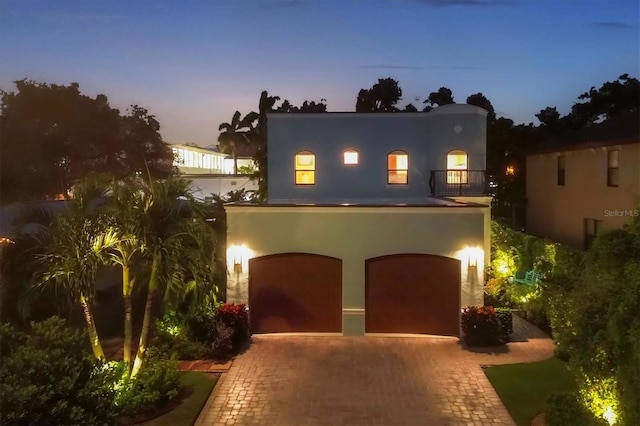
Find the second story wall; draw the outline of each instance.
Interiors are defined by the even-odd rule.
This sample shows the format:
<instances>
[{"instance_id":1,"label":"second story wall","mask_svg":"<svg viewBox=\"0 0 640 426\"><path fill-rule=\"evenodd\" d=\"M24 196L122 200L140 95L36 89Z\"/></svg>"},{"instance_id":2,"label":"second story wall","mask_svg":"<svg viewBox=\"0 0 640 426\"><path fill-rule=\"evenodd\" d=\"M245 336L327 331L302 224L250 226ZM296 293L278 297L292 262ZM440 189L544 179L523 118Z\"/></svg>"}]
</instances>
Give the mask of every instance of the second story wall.
<instances>
[{"instance_id":1,"label":"second story wall","mask_svg":"<svg viewBox=\"0 0 640 426\"><path fill-rule=\"evenodd\" d=\"M338 113L316 114L269 114L268 120L268 203L302 202L307 203L354 203L381 200L402 202L409 199L426 198L430 195L429 182L431 171L448 169L447 154L454 150L463 151L467 156L466 170L484 170L486 151L486 110L465 104L455 104L437 108L428 113ZM314 156L313 173L313 184L296 184L296 168L295 159L297 153L309 153ZM349 149L357 152L357 164L344 164L344 153ZM390 162L388 155L394 152L407 156L396 163ZM390 168L391 172L400 174L398 180L390 176Z\"/></svg>"},{"instance_id":2,"label":"second story wall","mask_svg":"<svg viewBox=\"0 0 640 426\"><path fill-rule=\"evenodd\" d=\"M578 248L585 248L591 233L597 233L607 229L621 228L637 211L637 204L640 199L640 142L636 139L635 143L620 143L612 142L598 146L568 148L561 151L540 153L528 156L526 169L527 195L527 232L551 238Z\"/></svg>"}]
</instances>

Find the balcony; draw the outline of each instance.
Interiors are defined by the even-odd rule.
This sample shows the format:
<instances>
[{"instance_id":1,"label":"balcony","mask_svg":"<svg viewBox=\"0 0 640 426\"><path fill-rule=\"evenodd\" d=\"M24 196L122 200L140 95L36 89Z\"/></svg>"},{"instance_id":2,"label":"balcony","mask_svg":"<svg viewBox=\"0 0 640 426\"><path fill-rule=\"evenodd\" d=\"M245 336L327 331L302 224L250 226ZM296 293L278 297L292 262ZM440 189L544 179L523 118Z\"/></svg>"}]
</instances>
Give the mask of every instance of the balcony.
<instances>
[{"instance_id":1,"label":"balcony","mask_svg":"<svg viewBox=\"0 0 640 426\"><path fill-rule=\"evenodd\" d=\"M489 195L489 190L487 182L485 170L432 170L430 176L429 185L432 197L467 196L484 196Z\"/></svg>"}]
</instances>

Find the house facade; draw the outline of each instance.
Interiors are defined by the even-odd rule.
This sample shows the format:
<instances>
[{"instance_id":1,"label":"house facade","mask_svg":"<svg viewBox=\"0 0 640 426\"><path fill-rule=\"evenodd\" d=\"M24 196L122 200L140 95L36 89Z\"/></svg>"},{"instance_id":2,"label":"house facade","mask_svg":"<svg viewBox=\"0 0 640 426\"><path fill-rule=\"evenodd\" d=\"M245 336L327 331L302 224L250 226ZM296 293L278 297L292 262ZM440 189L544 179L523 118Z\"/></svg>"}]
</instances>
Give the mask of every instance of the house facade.
<instances>
[{"instance_id":1,"label":"house facade","mask_svg":"<svg viewBox=\"0 0 640 426\"><path fill-rule=\"evenodd\" d=\"M577 143L571 143L561 147L538 150L527 156L526 168L527 220L527 232L553 239L580 249L586 249L597 234L605 230L621 228L635 216L639 215L638 206L640 199L640 135L606 140L589 140Z\"/></svg>"},{"instance_id":2,"label":"house facade","mask_svg":"<svg viewBox=\"0 0 640 426\"><path fill-rule=\"evenodd\" d=\"M243 189L249 191L256 191L257 183L251 180L249 174L234 174L234 162L232 158L216 149L211 149L181 144L171 144L171 148L174 154L174 164L182 177L191 181L191 186L196 197L202 200L208 200L212 194L224 195L231 191ZM253 168L253 161L250 155L237 158L238 169Z\"/></svg>"},{"instance_id":3,"label":"house facade","mask_svg":"<svg viewBox=\"0 0 640 426\"><path fill-rule=\"evenodd\" d=\"M252 332L308 332L353 335L384 333L410 333L459 335L460 307L483 303L483 269L489 254L490 222L490 201L485 184L486 110L463 104L443 106L428 113L380 113L268 114L268 194L266 203L259 205L227 205L227 260L229 273L227 294L230 301L249 303Z\"/></svg>"}]
</instances>

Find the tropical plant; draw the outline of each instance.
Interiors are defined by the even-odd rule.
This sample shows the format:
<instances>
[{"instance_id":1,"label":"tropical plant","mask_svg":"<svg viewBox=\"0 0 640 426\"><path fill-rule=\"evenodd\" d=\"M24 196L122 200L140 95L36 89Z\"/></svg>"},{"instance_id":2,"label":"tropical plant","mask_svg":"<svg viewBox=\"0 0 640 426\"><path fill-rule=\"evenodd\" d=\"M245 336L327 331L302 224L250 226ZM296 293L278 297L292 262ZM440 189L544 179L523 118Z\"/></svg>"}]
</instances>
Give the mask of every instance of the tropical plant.
<instances>
[{"instance_id":1,"label":"tropical plant","mask_svg":"<svg viewBox=\"0 0 640 426\"><path fill-rule=\"evenodd\" d=\"M53 285L62 289L71 295L72 299L81 304L94 356L100 359L105 357L95 324L92 306L95 294L95 284L99 268L102 264L102 247L100 243L101 234L106 230L106 219L98 207L107 189L99 178L91 178L74 187L74 198L68 201L67 209L56 216L49 230L36 234L45 250L39 259L43 267L41 274L36 275L36 286Z\"/></svg>"},{"instance_id":2,"label":"tropical plant","mask_svg":"<svg viewBox=\"0 0 640 426\"><path fill-rule=\"evenodd\" d=\"M262 201L267 197L267 178L268 174L267 163L267 113L273 112L276 102L280 100L280 96L270 96L266 90L261 93L258 108L258 120L256 125L251 132L250 139L254 147L254 160L257 170L255 177L258 179L258 199Z\"/></svg>"},{"instance_id":3,"label":"tropical plant","mask_svg":"<svg viewBox=\"0 0 640 426\"><path fill-rule=\"evenodd\" d=\"M253 129L253 122L258 118L258 114L254 112L251 112L241 119L241 113L237 110L233 116L231 122L227 122L220 124L219 129L220 133L218 139L220 150L224 153L231 154L234 162L234 174L238 174L237 155L237 146L242 143L249 144L249 134Z\"/></svg>"},{"instance_id":4,"label":"tropical plant","mask_svg":"<svg viewBox=\"0 0 640 426\"><path fill-rule=\"evenodd\" d=\"M65 321L55 316L39 323L31 323L29 333L21 332L5 324L0 324L0 341L2 345L0 353L0 417L0 425L51 425L55 424L100 425L115 424L113 401L114 393L109 374L103 368L104 364L92 357L87 349L87 343L85 334L66 325Z\"/></svg>"},{"instance_id":5,"label":"tropical plant","mask_svg":"<svg viewBox=\"0 0 640 426\"><path fill-rule=\"evenodd\" d=\"M133 378L140 370L148 344L150 327L152 323L152 309L156 299L161 298L173 303L183 302L189 294L197 298L204 295L198 292L200 283L206 283L211 289L215 288L213 281L213 254L214 236L204 220L201 208L196 202L189 189L189 182L178 178L171 178L163 181L152 181L140 190L140 197L135 207L137 220L136 231L137 236L145 247L151 266L140 339L131 374Z\"/></svg>"}]
</instances>

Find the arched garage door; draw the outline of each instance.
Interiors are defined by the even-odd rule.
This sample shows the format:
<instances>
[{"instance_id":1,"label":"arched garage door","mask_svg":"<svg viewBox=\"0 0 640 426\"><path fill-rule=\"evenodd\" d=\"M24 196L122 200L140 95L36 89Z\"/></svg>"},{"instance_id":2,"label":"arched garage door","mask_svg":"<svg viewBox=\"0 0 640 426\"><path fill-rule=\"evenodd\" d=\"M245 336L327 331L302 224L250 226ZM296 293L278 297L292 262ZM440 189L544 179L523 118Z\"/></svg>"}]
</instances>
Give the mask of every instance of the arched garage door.
<instances>
[{"instance_id":1,"label":"arched garage door","mask_svg":"<svg viewBox=\"0 0 640 426\"><path fill-rule=\"evenodd\" d=\"M330 257L303 253L285 253L249 259L249 305L251 328L252 333L295 332L342 332L342 260Z\"/></svg>"},{"instance_id":2,"label":"arched garage door","mask_svg":"<svg viewBox=\"0 0 640 426\"><path fill-rule=\"evenodd\" d=\"M399 254L368 259L365 265L365 331L372 333L415 333L445 335L459 335L460 307L460 260L440 256L420 254Z\"/></svg>"}]
</instances>

